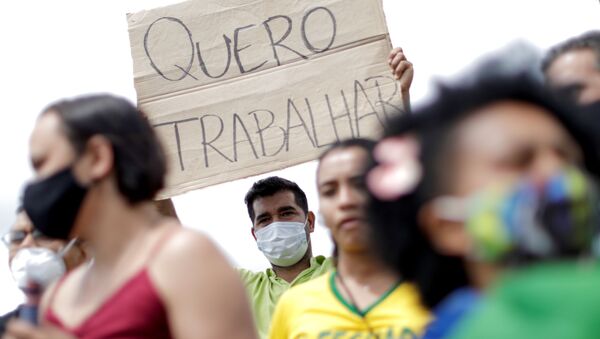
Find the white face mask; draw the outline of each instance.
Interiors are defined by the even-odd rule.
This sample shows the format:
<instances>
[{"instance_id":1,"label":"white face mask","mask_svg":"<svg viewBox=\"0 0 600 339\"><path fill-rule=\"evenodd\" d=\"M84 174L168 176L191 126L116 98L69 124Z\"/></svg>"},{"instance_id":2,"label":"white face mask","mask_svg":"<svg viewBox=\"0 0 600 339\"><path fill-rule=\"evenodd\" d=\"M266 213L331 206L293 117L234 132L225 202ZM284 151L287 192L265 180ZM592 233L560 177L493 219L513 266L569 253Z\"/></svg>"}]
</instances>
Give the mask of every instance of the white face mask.
<instances>
[{"instance_id":1,"label":"white face mask","mask_svg":"<svg viewBox=\"0 0 600 339\"><path fill-rule=\"evenodd\" d=\"M75 243L77 239L73 239L58 253L46 248L38 247L25 248L18 251L12 261L10 266L12 275L19 288L23 289L27 287L30 282L40 285L43 290L51 283L65 274L66 270L66 266L63 259L64 255Z\"/></svg>"},{"instance_id":2,"label":"white face mask","mask_svg":"<svg viewBox=\"0 0 600 339\"><path fill-rule=\"evenodd\" d=\"M255 232L258 247L271 263L277 266L284 267L289 267L299 262L306 253L308 246L307 234L305 229L306 223L296 222L274 222Z\"/></svg>"}]
</instances>

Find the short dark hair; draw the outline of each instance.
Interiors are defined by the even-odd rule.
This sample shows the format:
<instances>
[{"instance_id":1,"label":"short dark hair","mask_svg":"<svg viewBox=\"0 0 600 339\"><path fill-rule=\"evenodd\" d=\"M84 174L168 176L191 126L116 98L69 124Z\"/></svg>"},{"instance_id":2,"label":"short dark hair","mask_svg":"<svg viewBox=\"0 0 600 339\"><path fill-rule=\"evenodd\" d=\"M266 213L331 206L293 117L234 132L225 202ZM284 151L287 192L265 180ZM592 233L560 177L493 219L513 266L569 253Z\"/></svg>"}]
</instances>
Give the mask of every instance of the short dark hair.
<instances>
[{"instance_id":1,"label":"short dark hair","mask_svg":"<svg viewBox=\"0 0 600 339\"><path fill-rule=\"evenodd\" d=\"M89 139L98 134L108 139L111 144L114 155L114 171L119 192L132 204L152 199L159 190L163 188L166 172L166 165L165 154L155 133L145 116L132 104L126 99L106 94L98 94L79 97L74 99L59 101L47 107L42 114L56 113L61 120L64 133L78 154L83 152Z\"/></svg>"},{"instance_id":2,"label":"short dark hair","mask_svg":"<svg viewBox=\"0 0 600 339\"><path fill-rule=\"evenodd\" d=\"M488 78L484 74L472 82L450 86L440 86L437 98L430 104L415 110L414 114L399 117L391 123L386 136L413 134L418 138L420 146L420 161L423 167L423 179L413 191L393 201L383 201L373 198L369 207L369 214L381 257L405 279L415 282L418 287L425 305L433 308L451 292L469 284L462 258L446 256L437 252L419 225L418 214L422 206L428 201L445 190L443 178L449 170L443 163L453 146L451 135L457 125L480 108L499 101L510 100L525 102L542 107L564 127L582 150L586 170L597 178L600 173L600 159L594 149L593 131L588 130L580 122L576 107L551 94L542 84L526 75L495 76Z\"/></svg>"},{"instance_id":3,"label":"short dark hair","mask_svg":"<svg viewBox=\"0 0 600 339\"><path fill-rule=\"evenodd\" d=\"M255 214L253 207L253 204L256 199L275 195L277 193L284 191L289 191L293 193L295 198L295 203L301 208L306 216L308 213L308 204L306 196L304 192L295 182L276 176L272 176L255 182L247 193L244 200L247 208L250 219L254 222Z\"/></svg>"},{"instance_id":4,"label":"short dark hair","mask_svg":"<svg viewBox=\"0 0 600 339\"><path fill-rule=\"evenodd\" d=\"M561 55L566 52L578 49L591 49L596 54L597 62L597 66L600 70L600 31L589 31L579 36L573 37L551 48L546 55L542 63L542 71L545 73L552 63Z\"/></svg>"}]
</instances>

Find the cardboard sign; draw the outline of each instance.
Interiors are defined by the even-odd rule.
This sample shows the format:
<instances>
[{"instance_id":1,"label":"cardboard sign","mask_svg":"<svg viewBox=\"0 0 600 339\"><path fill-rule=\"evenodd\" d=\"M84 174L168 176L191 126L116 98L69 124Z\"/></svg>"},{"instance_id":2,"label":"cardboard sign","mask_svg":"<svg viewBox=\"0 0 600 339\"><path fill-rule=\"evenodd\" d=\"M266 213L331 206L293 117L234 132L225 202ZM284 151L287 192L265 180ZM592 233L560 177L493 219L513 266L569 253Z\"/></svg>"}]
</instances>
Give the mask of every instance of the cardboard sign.
<instances>
[{"instance_id":1,"label":"cardboard sign","mask_svg":"<svg viewBox=\"0 0 600 339\"><path fill-rule=\"evenodd\" d=\"M320 0L316 1L268 0L196 0L128 15L129 30L134 69L134 77L139 107L149 118L162 140L170 161L168 184L161 197L169 197L194 189L279 169L315 159L330 144L350 137L376 137L391 116L402 109L398 84L394 80L386 62L391 47L380 0Z\"/></svg>"}]
</instances>

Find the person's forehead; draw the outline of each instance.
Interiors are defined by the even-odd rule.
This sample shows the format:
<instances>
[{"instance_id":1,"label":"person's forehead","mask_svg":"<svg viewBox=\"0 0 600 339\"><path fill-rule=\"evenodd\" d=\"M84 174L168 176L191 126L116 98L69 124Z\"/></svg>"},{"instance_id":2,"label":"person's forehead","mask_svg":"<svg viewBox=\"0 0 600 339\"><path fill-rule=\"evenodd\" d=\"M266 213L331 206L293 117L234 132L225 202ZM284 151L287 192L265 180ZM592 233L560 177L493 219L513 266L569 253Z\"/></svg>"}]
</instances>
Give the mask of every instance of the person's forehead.
<instances>
[{"instance_id":1,"label":"person's forehead","mask_svg":"<svg viewBox=\"0 0 600 339\"><path fill-rule=\"evenodd\" d=\"M478 149L483 152L500 151L513 144L527 142L535 143L543 141L571 140L568 133L560 123L547 109L531 103L508 100L490 104L477 110L460 124L454 134L456 135L461 146L474 150ZM531 126L536 126L532 130Z\"/></svg>"},{"instance_id":2,"label":"person's forehead","mask_svg":"<svg viewBox=\"0 0 600 339\"><path fill-rule=\"evenodd\" d=\"M591 48L587 47L582 47L580 48L576 48L566 51L557 58L558 61L560 59L574 63L597 64L599 55L598 57L596 51Z\"/></svg>"},{"instance_id":3,"label":"person's forehead","mask_svg":"<svg viewBox=\"0 0 600 339\"><path fill-rule=\"evenodd\" d=\"M598 60L599 58L594 50L590 48L579 48L566 51L559 55L550 65L547 72L551 82L559 82L577 75L581 75L598 69L599 64Z\"/></svg>"},{"instance_id":4,"label":"person's forehead","mask_svg":"<svg viewBox=\"0 0 600 339\"><path fill-rule=\"evenodd\" d=\"M331 151L326 157L322 159L319 168L319 172L317 176L317 184L320 185L340 179L363 174L367 159L367 150L357 146L350 147L344 148Z\"/></svg>"},{"instance_id":5,"label":"person's forehead","mask_svg":"<svg viewBox=\"0 0 600 339\"><path fill-rule=\"evenodd\" d=\"M30 160L34 168L37 177L44 177L53 173L63 168L71 163L76 155L75 150L63 131L61 119L55 112L46 112L38 120L32 133L30 140Z\"/></svg>"},{"instance_id":6,"label":"person's forehead","mask_svg":"<svg viewBox=\"0 0 600 339\"><path fill-rule=\"evenodd\" d=\"M52 112L48 112L40 116L36 123L32 132L30 140L30 144L32 151L40 151L51 146L48 143L61 137L59 132L61 124L60 119L57 114Z\"/></svg>"},{"instance_id":7,"label":"person's forehead","mask_svg":"<svg viewBox=\"0 0 600 339\"><path fill-rule=\"evenodd\" d=\"M34 229L33 225L30 220L24 212L21 212L16 215L15 221L12 226L10 230L29 231Z\"/></svg>"},{"instance_id":8,"label":"person's forehead","mask_svg":"<svg viewBox=\"0 0 600 339\"><path fill-rule=\"evenodd\" d=\"M291 206L299 209L300 207L297 205L294 193L289 190L284 190L276 193L272 195L263 197L258 197L253 203L253 208L256 215L258 215L266 212L271 213L276 213L279 208L287 206Z\"/></svg>"}]
</instances>

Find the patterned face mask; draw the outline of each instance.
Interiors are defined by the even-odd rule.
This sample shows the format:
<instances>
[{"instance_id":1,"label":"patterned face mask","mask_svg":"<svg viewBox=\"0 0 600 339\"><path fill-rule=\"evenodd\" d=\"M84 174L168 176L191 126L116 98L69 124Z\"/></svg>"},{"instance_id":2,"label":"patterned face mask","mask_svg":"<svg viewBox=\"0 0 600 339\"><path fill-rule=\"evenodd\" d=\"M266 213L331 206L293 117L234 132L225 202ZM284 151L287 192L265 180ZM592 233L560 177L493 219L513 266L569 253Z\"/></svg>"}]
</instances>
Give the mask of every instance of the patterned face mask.
<instances>
[{"instance_id":1,"label":"patterned face mask","mask_svg":"<svg viewBox=\"0 0 600 339\"><path fill-rule=\"evenodd\" d=\"M569 168L540 183L524 180L512 184L494 185L466 199L452 198L444 203L440 210L454 220L463 222L466 230L472 241L471 257L475 260L489 262L519 262L540 259L593 255L600 256L599 239L599 205L597 184L579 169Z\"/></svg>"}]
</instances>

